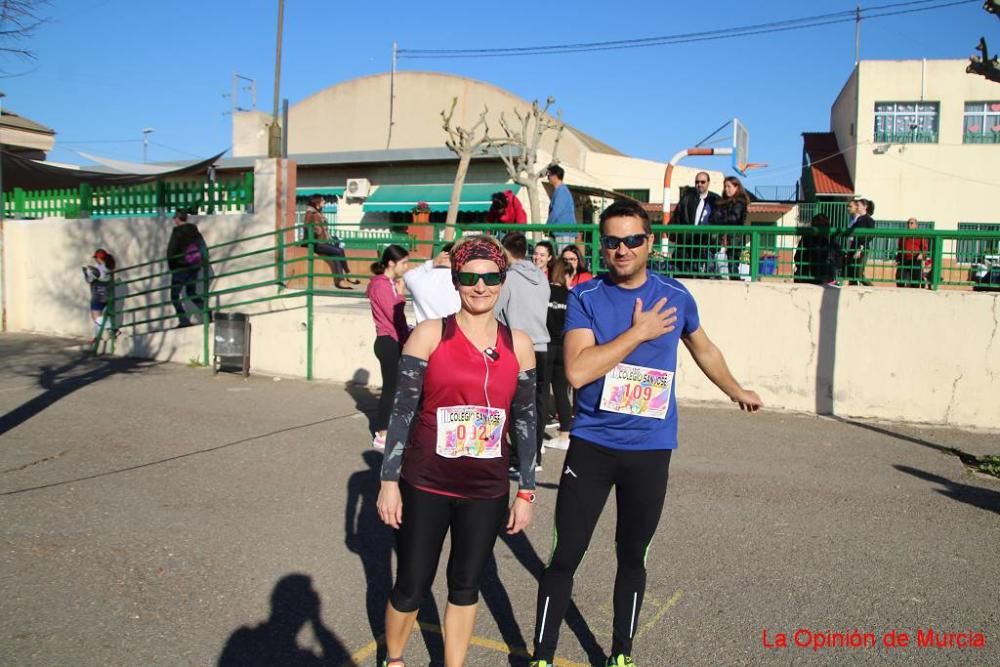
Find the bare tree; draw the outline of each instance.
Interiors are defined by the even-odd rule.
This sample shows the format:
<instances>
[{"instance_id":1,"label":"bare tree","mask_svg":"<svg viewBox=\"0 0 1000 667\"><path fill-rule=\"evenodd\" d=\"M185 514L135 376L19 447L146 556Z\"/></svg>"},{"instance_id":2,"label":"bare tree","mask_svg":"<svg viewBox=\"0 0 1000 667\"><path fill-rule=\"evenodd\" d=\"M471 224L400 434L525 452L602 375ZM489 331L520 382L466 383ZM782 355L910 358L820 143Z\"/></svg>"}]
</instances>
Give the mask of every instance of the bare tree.
<instances>
[{"instance_id":1,"label":"bare tree","mask_svg":"<svg viewBox=\"0 0 1000 667\"><path fill-rule=\"evenodd\" d=\"M458 155L459 160L446 219L446 226L444 236L445 240L449 241L453 240L455 231L454 226L457 221L461 193L472 156L482 149L484 143L488 142L486 118L488 110L485 106L478 120L471 128L467 129L452 125L452 119L458 98L454 97L449 111L442 110L443 127L448 136L446 146ZM482 134L478 133L482 127Z\"/></svg>"},{"instance_id":2,"label":"bare tree","mask_svg":"<svg viewBox=\"0 0 1000 667\"><path fill-rule=\"evenodd\" d=\"M970 63L965 70L969 73L980 75L992 81L1000 83L1000 59L996 56L990 57L987 44L985 38L981 36L977 49L981 55L969 57ZM986 11L993 14L1000 19L1000 0L985 0L983 8Z\"/></svg>"},{"instance_id":3,"label":"bare tree","mask_svg":"<svg viewBox=\"0 0 1000 667\"><path fill-rule=\"evenodd\" d=\"M526 114L515 109L513 112L519 124L512 126L501 112L499 123L505 136L499 137L489 137L486 142L498 151L512 180L526 189L528 193L530 213L529 223L540 223L539 207L538 184L549 164L556 163L559 144L565 125L561 120L561 112L554 118L547 113L555 100L550 96L542 107L536 99ZM543 137L548 130L556 131L550 162L538 166L538 150ZM510 148L520 149L514 152Z\"/></svg>"},{"instance_id":4,"label":"bare tree","mask_svg":"<svg viewBox=\"0 0 1000 667\"><path fill-rule=\"evenodd\" d=\"M42 10L50 5L49 0L0 0L0 54L17 56L22 59L32 60L36 58L34 51L25 44L37 29L49 22L48 18L42 15Z\"/></svg>"}]
</instances>

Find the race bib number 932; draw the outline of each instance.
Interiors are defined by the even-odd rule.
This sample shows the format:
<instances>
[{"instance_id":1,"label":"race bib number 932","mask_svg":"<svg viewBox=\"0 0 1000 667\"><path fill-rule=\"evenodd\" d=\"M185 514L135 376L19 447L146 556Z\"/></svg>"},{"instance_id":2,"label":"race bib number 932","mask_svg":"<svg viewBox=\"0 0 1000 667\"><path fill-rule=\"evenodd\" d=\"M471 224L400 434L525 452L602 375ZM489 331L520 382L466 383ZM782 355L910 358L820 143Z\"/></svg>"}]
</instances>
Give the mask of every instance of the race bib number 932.
<instances>
[{"instance_id":1,"label":"race bib number 932","mask_svg":"<svg viewBox=\"0 0 1000 667\"><path fill-rule=\"evenodd\" d=\"M503 409L468 405L437 408L437 431L436 454L448 458L456 458L465 456L482 459L500 458L503 431L507 413Z\"/></svg>"}]
</instances>

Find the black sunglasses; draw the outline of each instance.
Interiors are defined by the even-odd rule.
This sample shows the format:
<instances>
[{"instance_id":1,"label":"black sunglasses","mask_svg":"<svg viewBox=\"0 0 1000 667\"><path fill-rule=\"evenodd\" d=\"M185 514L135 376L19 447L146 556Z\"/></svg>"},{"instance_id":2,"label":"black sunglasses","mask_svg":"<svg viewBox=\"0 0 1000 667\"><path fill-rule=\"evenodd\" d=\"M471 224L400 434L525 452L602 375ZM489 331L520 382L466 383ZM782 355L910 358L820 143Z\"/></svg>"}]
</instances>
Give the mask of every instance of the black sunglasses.
<instances>
[{"instance_id":1,"label":"black sunglasses","mask_svg":"<svg viewBox=\"0 0 1000 667\"><path fill-rule=\"evenodd\" d=\"M503 275L499 272L476 273L474 272L458 272L457 276L458 282L461 286L471 287L475 286L481 278L486 286L495 286L500 285L503 281Z\"/></svg>"},{"instance_id":2,"label":"black sunglasses","mask_svg":"<svg viewBox=\"0 0 1000 667\"><path fill-rule=\"evenodd\" d=\"M607 235L601 236L600 241L603 248L607 250L617 250L620 244L624 243L627 248L631 249L635 249L641 246L646 242L648 235L644 233L642 234L635 234L624 237L620 237Z\"/></svg>"}]
</instances>

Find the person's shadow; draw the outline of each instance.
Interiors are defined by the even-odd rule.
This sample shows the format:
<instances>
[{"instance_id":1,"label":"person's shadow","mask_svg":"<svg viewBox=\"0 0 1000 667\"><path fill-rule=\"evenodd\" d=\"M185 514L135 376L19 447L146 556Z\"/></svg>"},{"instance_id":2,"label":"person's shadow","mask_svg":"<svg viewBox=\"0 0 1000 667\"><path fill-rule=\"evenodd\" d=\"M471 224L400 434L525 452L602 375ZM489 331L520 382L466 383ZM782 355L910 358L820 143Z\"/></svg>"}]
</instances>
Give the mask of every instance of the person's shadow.
<instances>
[{"instance_id":1,"label":"person's shadow","mask_svg":"<svg viewBox=\"0 0 1000 667\"><path fill-rule=\"evenodd\" d=\"M377 513L376 504L379 489L382 454L372 449L363 452L362 456L368 468L354 473L348 480L344 531L346 547L361 559L367 584L366 595L366 610L372 636L379 641L378 664L384 657L384 645L381 639L385 633L384 618L393 579L391 557L395 542L393 531L380 520ZM443 662L444 651L443 640L439 632L427 629L432 626L440 629L441 625L438 609L432 595L428 595L419 612L418 620L425 645L434 665Z\"/></svg>"},{"instance_id":2,"label":"person's shadow","mask_svg":"<svg viewBox=\"0 0 1000 667\"><path fill-rule=\"evenodd\" d=\"M345 389L355 402L356 409L367 417L369 432L374 433L374 422L379 398L369 387L370 373L365 369L358 368L355 372L350 382L346 383Z\"/></svg>"},{"instance_id":3,"label":"person's shadow","mask_svg":"<svg viewBox=\"0 0 1000 667\"><path fill-rule=\"evenodd\" d=\"M499 576L495 555L491 555L483 575L481 594L501 633L504 642L511 650L507 661L511 666L526 665L533 646L528 646L515 616L509 596ZM505 525L501 530L500 537L526 572L539 581L545 566L524 531L508 536ZM604 664L606 656L593 633L575 603L571 601L564 623L576 636L592 665Z\"/></svg>"},{"instance_id":4,"label":"person's shadow","mask_svg":"<svg viewBox=\"0 0 1000 667\"><path fill-rule=\"evenodd\" d=\"M271 612L268 620L254 627L244 626L236 630L228 639L218 661L218 667L273 667L278 665L290 667L338 666L350 659L350 654L342 643L322 622L320 615L320 597L313 587L311 577L300 573L294 573L285 576L277 582L271 596ZM310 625L312 632L321 648L319 655L298 645L297 636L306 624Z\"/></svg>"}]
</instances>

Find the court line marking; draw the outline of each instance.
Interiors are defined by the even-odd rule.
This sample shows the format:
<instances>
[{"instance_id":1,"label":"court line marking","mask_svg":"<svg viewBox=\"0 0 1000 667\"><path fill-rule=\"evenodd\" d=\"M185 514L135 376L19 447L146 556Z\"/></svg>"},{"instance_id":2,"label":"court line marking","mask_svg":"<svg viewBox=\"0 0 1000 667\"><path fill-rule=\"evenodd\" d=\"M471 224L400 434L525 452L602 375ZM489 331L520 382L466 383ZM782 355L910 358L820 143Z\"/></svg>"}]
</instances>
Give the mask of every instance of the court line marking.
<instances>
[{"instance_id":1,"label":"court line marking","mask_svg":"<svg viewBox=\"0 0 1000 667\"><path fill-rule=\"evenodd\" d=\"M503 642L473 635L470 641L470 645L484 648L508 655L531 658L526 647L516 646L510 646ZM356 667L377 651L379 647L384 644L384 634L352 653L351 658L340 666L342 667ZM574 662L560 658L556 658L553 664L557 667L589 667L589 664ZM443 636L443 629L438 625L417 621L420 630L432 632Z\"/></svg>"},{"instance_id":2,"label":"court line marking","mask_svg":"<svg viewBox=\"0 0 1000 667\"><path fill-rule=\"evenodd\" d=\"M678 590L668 599L662 608L658 610L656 614L644 624L635 635L633 639L637 639L642 636L645 632L653 627L667 612L670 608L676 604L683 595L682 591Z\"/></svg>"}]
</instances>

